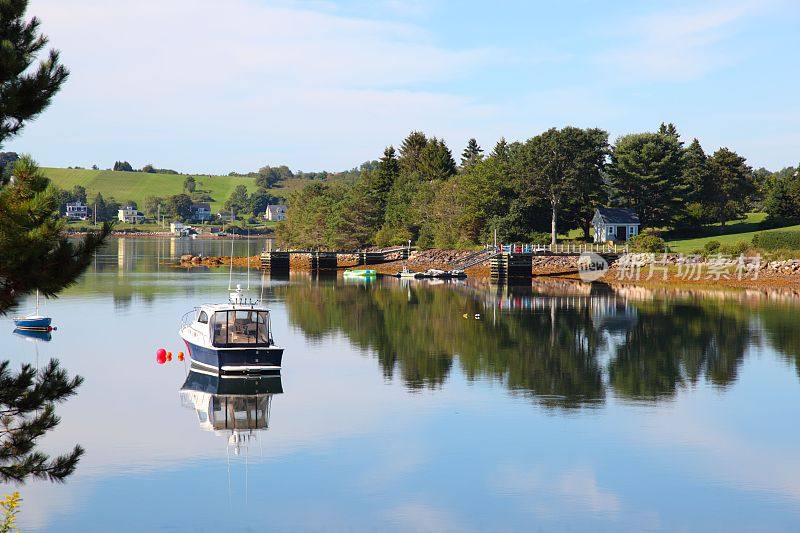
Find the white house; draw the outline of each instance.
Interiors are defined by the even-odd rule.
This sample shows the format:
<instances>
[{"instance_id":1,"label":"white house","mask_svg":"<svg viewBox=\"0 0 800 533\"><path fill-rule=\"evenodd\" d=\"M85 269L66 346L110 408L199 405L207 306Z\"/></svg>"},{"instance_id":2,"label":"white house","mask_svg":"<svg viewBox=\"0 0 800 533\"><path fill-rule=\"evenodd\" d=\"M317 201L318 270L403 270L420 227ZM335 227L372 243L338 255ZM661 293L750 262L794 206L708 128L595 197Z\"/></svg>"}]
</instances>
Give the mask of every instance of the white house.
<instances>
[{"instance_id":1,"label":"white house","mask_svg":"<svg viewBox=\"0 0 800 533\"><path fill-rule=\"evenodd\" d=\"M188 226L180 222L171 222L170 225L170 232L176 235L180 235L182 234L187 230Z\"/></svg>"},{"instance_id":2,"label":"white house","mask_svg":"<svg viewBox=\"0 0 800 533\"><path fill-rule=\"evenodd\" d=\"M269 221L282 221L286 219L286 205L268 205L264 214L264 218Z\"/></svg>"},{"instance_id":3,"label":"white house","mask_svg":"<svg viewBox=\"0 0 800 533\"><path fill-rule=\"evenodd\" d=\"M88 220L88 208L83 202L79 201L71 202L66 204L66 217L70 220Z\"/></svg>"},{"instance_id":4,"label":"white house","mask_svg":"<svg viewBox=\"0 0 800 533\"><path fill-rule=\"evenodd\" d=\"M194 203L191 207L191 216L192 220L199 222L203 222L212 220L213 216L209 203Z\"/></svg>"},{"instance_id":5,"label":"white house","mask_svg":"<svg viewBox=\"0 0 800 533\"><path fill-rule=\"evenodd\" d=\"M143 222L145 216L133 206L128 205L118 210L118 220L125 223L130 223L135 224Z\"/></svg>"},{"instance_id":6,"label":"white house","mask_svg":"<svg viewBox=\"0 0 800 533\"><path fill-rule=\"evenodd\" d=\"M592 223L594 230L594 241L600 243L611 241L626 241L630 238L639 234L640 224L639 218L633 210L624 208L597 208L593 218Z\"/></svg>"}]
</instances>

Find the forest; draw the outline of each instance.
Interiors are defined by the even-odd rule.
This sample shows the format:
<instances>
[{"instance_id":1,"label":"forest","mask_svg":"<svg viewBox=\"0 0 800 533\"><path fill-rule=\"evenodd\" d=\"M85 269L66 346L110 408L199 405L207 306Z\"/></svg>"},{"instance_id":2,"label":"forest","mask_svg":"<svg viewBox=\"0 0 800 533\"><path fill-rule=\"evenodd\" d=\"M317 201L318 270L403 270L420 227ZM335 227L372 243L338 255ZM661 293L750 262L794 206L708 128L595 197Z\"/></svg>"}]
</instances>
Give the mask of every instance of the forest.
<instances>
[{"instance_id":1,"label":"forest","mask_svg":"<svg viewBox=\"0 0 800 533\"><path fill-rule=\"evenodd\" d=\"M698 234L704 224L724 224L742 218L749 210L768 212L767 224L776 227L800 220L800 183L793 167L774 172L763 169L753 170L744 157L725 146L708 155L697 139L684 142L674 124L661 124L657 131L622 135L611 145L607 131L598 128L554 127L523 142L508 142L502 137L487 154L474 138L469 140L458 162L444 140L413 130L396 149L388 145L377 163L350 181L313 182L289 195L287 221L279 226L276 234L283 245L342 249L412 243L421 248L434 247L447 248L468 247L493 241L495 233L500 241L552 242L576 229L580 239L590 240L590 223L596 206L626 207L635 210L647 231L689 235Z\"/></svg>"}]
</instances>

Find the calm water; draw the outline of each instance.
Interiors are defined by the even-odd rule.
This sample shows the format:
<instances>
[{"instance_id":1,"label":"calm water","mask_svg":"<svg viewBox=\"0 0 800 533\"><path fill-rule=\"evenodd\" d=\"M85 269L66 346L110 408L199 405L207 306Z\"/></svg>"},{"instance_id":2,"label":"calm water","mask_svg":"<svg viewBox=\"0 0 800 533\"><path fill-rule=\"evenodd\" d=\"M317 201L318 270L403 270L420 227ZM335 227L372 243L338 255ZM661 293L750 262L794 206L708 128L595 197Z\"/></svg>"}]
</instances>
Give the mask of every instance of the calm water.
<instances>
[{"instance_id":1,"label":"calm water","mask_svg":"<svg viewBox=\"0 0 800 533\"><path fill-rule=\"evenodd\" d=\"M64 452L79 442L87 452L67 484L31 483L22 486L22 531L427 530L799 530L800 518L800 304L734 294L654 295L639 289L615 292L605 287L547 285L509 288L387 280L367 285L299 276L286 281L267 281L263 294L272 307L276 342L286 347L281 380L268 386L268 426L234 448L226 435L211 432L189 395L179 393L188 373L184 363L155 364L156 348L182 349L177 334L179 316L196 304L226 299L227 270L180 270L158 265L160 259L189 251L219 254L219 242L114 240L82 280L45 308L59 328L50 343L34 343L12 335L10 319L2 319L1 354L16 364L57 357L69 371L86 377L78 395L57 408L63 423L42 442L45 451Z\"/></svg>"}]
</instances>

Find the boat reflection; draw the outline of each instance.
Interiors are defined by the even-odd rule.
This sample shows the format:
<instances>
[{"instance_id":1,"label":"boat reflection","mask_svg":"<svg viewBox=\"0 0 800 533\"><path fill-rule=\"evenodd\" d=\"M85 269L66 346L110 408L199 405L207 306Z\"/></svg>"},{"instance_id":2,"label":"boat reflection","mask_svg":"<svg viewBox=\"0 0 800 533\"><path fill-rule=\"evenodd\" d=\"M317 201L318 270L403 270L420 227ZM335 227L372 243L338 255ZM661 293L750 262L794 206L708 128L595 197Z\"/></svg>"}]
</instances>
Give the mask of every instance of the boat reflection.
<instances>
[{"instance_id":1,"label":"boat reflection","mask_svg":"<svg viewBox=\"0 0 800 533\"><path fill-rule=\"evenodd\" d=\"M50 331L34 330L17 328L13 330L13 334L35 342L38 341L49 342L52 338Z\"/></svg>"},{"instance_id":2,"label":"boat reflection","mask_svg":"<svg viewBox=\"0 0 800 533\"><path fill-rule=\"evenodd\" d=\"M227 445L238 455L258 433L268 429L272 395L283 393L280 373L264 374L253 376L222 377L201 372L193 368L188 374L180 392L181 403L185 407L195 410L202 430L212 432L216 435L227 437Z\"/></svg>"}]
</instances>

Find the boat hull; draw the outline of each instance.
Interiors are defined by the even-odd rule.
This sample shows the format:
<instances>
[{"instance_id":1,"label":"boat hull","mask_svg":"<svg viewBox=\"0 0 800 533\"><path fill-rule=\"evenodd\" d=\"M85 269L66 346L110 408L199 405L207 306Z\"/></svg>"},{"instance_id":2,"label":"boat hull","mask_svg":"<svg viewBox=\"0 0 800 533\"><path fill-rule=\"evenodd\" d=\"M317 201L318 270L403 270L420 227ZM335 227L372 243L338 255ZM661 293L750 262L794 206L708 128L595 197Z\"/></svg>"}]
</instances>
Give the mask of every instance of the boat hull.
<instances>
[{"instance_id":1,"label":"boat hull","mask_svg":"<svg viewBox=\"0 0 800 533\"><path fill-rule=\"evenodd\" d=\"M184 339L192 362L201 368L221 374L242 374L268 372L281 369L283 349L276 346L247 348L209 348L192 343Z\"/></svg>"},{"instance_id":2,"label":"boat hull","mask_svg":"<svg viewBox=\"0 0 800 533\"><path fill-rule=\"evenodd\" d=\"M47 317L22 317L13 319L16 328L26 330L31 330L46 331L51 325L51 318Z\"/></svg>"}]
</instances>

